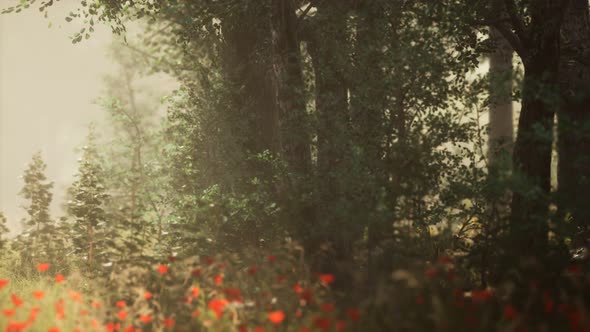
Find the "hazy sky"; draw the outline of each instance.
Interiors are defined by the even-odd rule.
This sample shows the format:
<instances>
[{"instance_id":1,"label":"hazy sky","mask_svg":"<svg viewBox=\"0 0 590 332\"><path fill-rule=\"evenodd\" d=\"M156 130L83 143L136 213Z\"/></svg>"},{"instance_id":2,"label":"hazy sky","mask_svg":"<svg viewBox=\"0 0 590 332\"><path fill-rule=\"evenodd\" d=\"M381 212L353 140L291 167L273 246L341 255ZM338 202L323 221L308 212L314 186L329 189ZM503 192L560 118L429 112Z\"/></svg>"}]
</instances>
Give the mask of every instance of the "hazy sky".
<instances>
[{"instance_id":1,"label":"hazy sky","mask_svg":"<svg viewBox=\"0 0 590 332\"><path fill-rule=\"evenodd\" d=\"M54 200L52 211L54 218L61 214L60 206L66 188L72 181L73 175L76 171L78 157L75 151L82 144L86 136L88 124L105 118L105 112L92 102L100 96L103 89L102 78L105 74L112 73L116 68L106 53L106 49L113 42L110 27L98 26L91 39L75 45L69 40L72 32L80 29L76 22L67 23L63 17L77 5L78 1L62 1L56 3L45 20L36 8L18 14L0 15L0 210L6 214L12 227L19 225L24 214L21 201L17 195L23 183L20 177L34 152L40 150L48 166L47 177L54 181ZM0 9L10 2L3 0ZM47 28L50 21L53 27Z\"/></svg>"}]
</instances>

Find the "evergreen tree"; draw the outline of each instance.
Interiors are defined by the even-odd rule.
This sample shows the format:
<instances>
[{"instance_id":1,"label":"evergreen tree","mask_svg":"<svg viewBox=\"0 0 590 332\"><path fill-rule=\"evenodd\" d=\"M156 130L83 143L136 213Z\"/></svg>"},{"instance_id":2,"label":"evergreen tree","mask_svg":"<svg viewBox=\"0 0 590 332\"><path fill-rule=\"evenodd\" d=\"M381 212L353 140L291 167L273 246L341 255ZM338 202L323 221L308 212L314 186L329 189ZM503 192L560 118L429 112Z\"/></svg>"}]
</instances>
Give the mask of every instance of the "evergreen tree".
<instances>
[{"instance_id":1,"label":"evergreen tree","mask_svg":"<svg viewBox=\"0 0 590 332\"><path fill-rule=\"evenodd\" d=\"M68 209L70 214L75 219L71 229L74 252L82 257L86 262L89 269L103 260L106 253L105 242L108 230L107 221L105 210L105 204L109 197L104 185L103 174L94 142L94 138L91 131L88 140L88 145L84 147L84 151L83 156L79 163L77 178L70 189L71 199L68 203Z\"/></svg>"},{"instance_id":2,"label":"evergreen tree","mask_svg":"<svg viewBox=\"0 0 590 332\"><path fill-rule=\"evenodd\" d=\"M23 221L23 232L18 239L19 248L23 259L22 263L29 261L33 263L37 263L43 261L51 261L53 257L54 237L56 231L54 222L50 216L49 209L52 199L52 195L51 190L53 186L53 182L48 181L45 175L46 165L42 159L40 152L34 154L31 162L23 175L24 185L19 194L30 203L25 208L28 216Z\"/></svg>"},{"instance_id":3,"label":"evergreen tree","mask_svg":"<svg viewBox=\"0 0 590 332\"><path fill-rule=\"evenodd\" d=\"M7 220L3 213L1 211L0 213L0 250L1 250L5 249L8 243L8 240L6 239L6 235L9 231L8 227L6 225Z\"/></svg>"}]
</instances>

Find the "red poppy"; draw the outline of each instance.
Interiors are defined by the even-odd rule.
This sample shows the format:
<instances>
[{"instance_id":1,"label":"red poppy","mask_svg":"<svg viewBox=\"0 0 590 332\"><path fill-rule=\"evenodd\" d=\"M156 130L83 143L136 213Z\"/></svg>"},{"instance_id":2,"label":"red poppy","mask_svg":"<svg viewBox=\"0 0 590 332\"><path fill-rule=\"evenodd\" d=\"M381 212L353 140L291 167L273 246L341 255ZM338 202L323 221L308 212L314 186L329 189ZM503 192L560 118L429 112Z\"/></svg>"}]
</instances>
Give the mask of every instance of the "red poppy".
<instances>
[{"instance_id":1,"label":"red poppy","mask_svg":"<svg viewBox=\"0 0 590 332\"><path fill-rule=\"evenodd\" d=\"M126 302L122 300L121 301L117 301L116 303L116 307L121 308L127 307L126 306Z\"/></svg>"},{"instance_id":2,"label":"red poppy","mask_svg":"<svg viewBox=\"0 0 590 332\"><path fill-rule=\"evenodd\" d=\"M200 268L195 268L191 271L191 275L195 278L197 278L201 276L202 274L202 272Z\"/></svg>"},{"instance_id":3,"label":"red poppy","mask_svg":"<svg viewBox=\"0 0 590 332\"><path fill-rule=\"evenodd\" d=\"M282 282L286 280L286 276L284 275L277 275L277 280L278 282Z\"/></svg>"},{"instance_id":4,"label":"red poppy","mask_svg":"<svg viewBox=\"0 0 590 332\"><path fill-rule=\"evenodd\" d=\"M234 288L227 288L222 291L230 302L243 302L242 294L240 289Z\"/></svg>"},{"instance_id":5,"label":"red poppy","mask_svg":"<svg viewBox=\"0 0 590 332\"><path fill-rule=\"evenodd\" d=\"M517 310L511 305L509 304L504 307L503 314L504 318L508 320L513 320L518 314Z\"/></svg>"},{"instance_id":6,"label":"red poppy","mask_svg":"<svg viewBox=\"0 0 590 332\"><path fill-rule=\"evenodd\" d=\"M75 302L80 302L81 300L82 294L74 291L73 290L69 290L68 293L71 299Z\"/></svg>"},{"instance_id":7,"label":"red poppy","mask_svg":"<svg viewBox=\"0 0 590 332\"><path fill-rule=\"evenodd\" d=\"M340 320L337 320L335 324L336 331L340 331L338 332L344 331L346 327L346 323L344 321Z\"/></svg>"},{"instance_id":8,"label":"red poppy","mask_svg":"<svg viewBox=\"0 0 590 332\"><path fill-rule=\"evenodd\" d=\"M51 327L53 328L49 328L47 332L60 332L60 329L56 327Z\"/></svg>"},{"instance_id":9,"label":"red poppy","mask_svg":"<svg viewBox=\"0 0 590 332\"><path fill-rule=\"evenodd\" d=\"M357 308L349 308L348 310L347 308L346 314L349 318L350 320L354 321L358 321L360 318L360 310Z\"/></svg>"},{"instance_id":10,"label":"red poppy","mask_svg":"<svg viewBox=\"0 0 590 332\"><path fill-rule=\"evenodd\" d=\"M303 291L302 287L298 284L295 284L293 287L293 288L297 294L301 294Z\"/></svg>"},{"instance_id":11,"label":"red poppy","mask_svg":"<svg viewBox=\"0 0 590 332\"><path fill-rule=\"evenodd\" d=\"M193 286L191 289L191 295L196 298L197 297L200 295L200 288L196 286Z\"/></svg>"},{"instance_id":12,"label":"red poppy","mask_svg":"<svg viewBox=\"0 0 590 332\"><path fill-rule=\"evenodd\" d=\"M144 294L144 298L147 299L151 299L153 296L151 292L150 291L146 291Z\"/></svg>"},{"instance_id":13,"label":"red poppy","mask_svg":"<svg viewBox=\"0 0 590 332\"><path fill-rule=\"evenodd\" d=\"M248 268L247 273L252 276L256 274L258 270L259 269L255 266L252 266Z\"/></svg>"},{"instance_id":14,"label":"red poppy","mask_svg":"<svg viewBox=\"0 0 590 332\"><path fill-rule=\"evenodd\" d=\"M87 310L83 309L82 309L79 314L82 318L83 317L87 316L88 312Z\"/></svg>"},{"instance_id":15,"label":"red poppy","mask_svg":"<svg viewBox=\"0 0 590 332\"><path fill-rule=\"evenodd\" d=\"M6 286L9 282L9 280L5 279L0 279L0 290Z\"/></svg>"},{"instance_id":16,"label":"red poppy","mask_svg":"<svg viewBox=\"0 0 590 332\"><path fill-rule=\"evenodd\" d=\"M202 261L206 263L208 265L210 265L214 263L214 259L208 256L203 256L202 259Z\"/></svg>"},{"instance_id":17,"label":"red poppy","mask_svg":"<svg viewBox=\"0 0 590 332\"><path fill-rule=\"evenodd\" d=\"M96 301L93 301L91 304L92 307L95 308L100 308L101 305L100 302Z\"/></svg>"},{"instance_id":18,"label":"red poppy","mask_svg":"<svg viewBox=\"0 0 590 332\"><path fill-rule=\"evenodd\" d=\"M19 297L14 294L11 295L11 300L13 304L17 307L19 307L23 305L25 303Z\"/></svg>"},{"instance_id":19,"label":"red poppy","mask_svg":"<svg viewBox=\"0 0 590 332\"><path fill-rule=\"evenodd\" d=\"M476 290L472 291L471 295L472 301L478 303L482 303L488 301L492 296L492 291L488 289L483 289L485 290Z\"/></svg>"},{"instance_id":20,"label":"red poppy","mask_svg":"<svg viewBox=\"0 0 590 332\"><path fill-rule=\"evenodd\" d=\"M268 258L269 263L274 263L276 260L276 256L272 255L268 255L267 260Z\"/></svg>"},{"instance_id":21,"label":"red poppy","mask_svg":"<svg viewBox=\"0 0 590 332\"><path fill-rule=\"evenodd\" d=\"M327 286L333 283L335 278L333 274L320 274L319 277L320 281L322 285Z\"/></svg>"},{"instance_id":22,"label":"red poppy","mask_svg":"<svg viewBox=\"0 0 590 332\"><path fill-rule=\"evenodd\" d=\"M223 279L224 279L223 275L219 274L218 274L214 276L213 279L214 284L218 286L222 284L223 283Z\"/></svg>"},{"instance_id":23,"label":"red poppy","mask_svg":"<svg viewBox=\"0 0 590 332\"><path fill-rule=\"evenodd\" d=\"M310 332L311 330L307 327L301 327L299 331L300 332Z\"/></svg>"},{"instance_id":24,"label":"red poppy","mask_svg":"<svg viewBox=\"0 0 590 332\"><path fill-rule=\"evenodd\" d=\"M162 275L164 275L168 273L168 266L161 264L157 267L157 271Z\"/></svg>"},{"instance_id":25,"label":"red poppy","mask_svg":"<svg viewBox=\"0 0 590 332\"><path fill-rule=\"evenodd\" d=\"M218 319L220 319L223 313L223 311L225 307L229 302L227 300L223 299L212 299L208 304L208 308L213 311L214 311Z\"/></svg>"},{"instance_id":26,"label":"red poppy","mask_svg":"<svg viewBox=\"0 0 590 332\"><path fill-rule=\"evenodd\" d=\"M329 319L325 317L318 317L314 319L314 325L318 328L324 331L328 331L330 328L331 323Z\"/></svg>"},{"instance_id":27,"label":"red poppy","mask_svg":"<svg viewBox=\"0 0 590 332\"><path fill-rule=\"evenodd\" d=\"M169 328L173 328L175 324L175 320L172 318L164 318L162 322L163 322L164 327Z\"/></svg>"},{"instance_id":28,"label":"red poppy","mask_svg":"<svg viewBox=\"0 0 590 332\"><path fill-rule=\"evenodd\" d=\"M65 277L61 274L57 274L55 277L56 284L57 283L63 283L61 282L65 281Z\"/></svg>"},{"instance_id":29,"label":"red poppy","mask_svg":"<svg viewBox=\"0 0 590 332\"><path fill-rule=\"evenodd\" d=\"M40 308L38 307L33 307L30 309L28 321L31 323L35 321L38 313L40 310Z\"/></svg>"},{"instance_id":30,"label":"red poppy","mask_svg":"<svg viewBox=\"0 0 590 332\"><path fill-rule=\"evenodd\" d=\"M427 269L426 268L425 273L426 277L431 278L431 279L436 277L438 274L438 269L434 267L431 267Z\"/></svg>"},{"instance_id":31,"label":"red poppy","mask_svg":"<svg viewBox=\"0 0 590 332\"><path fill-rule=\"evenodd\" d=\"M279 310L280 311L273 311L268 313L268 318L273 324L277 325L282 323L285 318L285 316L284 312Z\"/></svg>"},{"instance_id":32,"label":"red poppy","mask_svg":"<svg viewBox=\"0 0 590 332\"><path fill-rule=\"evenodd\" d=\"M255 327L253 332L262 332L266 331L264 329L264 327L260 326L256 326L258 327Z\"/></svg>"},{"instance_id":33,"label":"red poppy","mask_svg":"<svg viewBox=\"0 0 590 332\"><path fill-rule=\"evenodd\" d=\"M45 272L49 269L50 265L49 263L42 263L37 265L37 270L40 272Z\"/></svg>"},{"instance_id":34,"label":"red poppy","mask_svg":"<svg viewBox=\"0 0 590 332\"><path fill-rule=\"evenodd\" d=\"M334 303L323 303L321 306L321 310L325 312L329 312L333 311L335 307Z\"/></svg>"},{"instance_id":35,"label":"red poppy","mask_svg":"<svg viewBox=\"0 0 590 332\"><path fill-rule=\"evenodd\" d=\"M5 309L2 311L4 316L7 317L12 317L16 312L16 310L14 309Z\"/></svg>"},{"instance_id":36,"label":"red poppy","mask_svg":"<svg viewBox=\"0 0 590 332\"><path fill-rule=\"evenodd\" d=\"M151 323L152 319L151 315L145 315L141 314L140 317L140 321L145 324Z\"/></svg>"},{"instance_id":37,"label":"red poppy","mask_svg":"<svg viewBox=\"0 0 590 332\"><path fill-rule=\"evenodd\" d=\"M37 290L32 292L33 295L36 299L41 300L44 296L44 291L40 290Z\"/></svg>"},{"instance_id":38,"label":"red poppy","mask_svg":"<svg viewBox=\"0 0 590 332\"><path fill-rule=\"evenodd\" d=\"M127 311L123 310L122 310L117 313L117 315L118 319L122 321L126 319L128 314Z\"/></svg>"}]
</instances>

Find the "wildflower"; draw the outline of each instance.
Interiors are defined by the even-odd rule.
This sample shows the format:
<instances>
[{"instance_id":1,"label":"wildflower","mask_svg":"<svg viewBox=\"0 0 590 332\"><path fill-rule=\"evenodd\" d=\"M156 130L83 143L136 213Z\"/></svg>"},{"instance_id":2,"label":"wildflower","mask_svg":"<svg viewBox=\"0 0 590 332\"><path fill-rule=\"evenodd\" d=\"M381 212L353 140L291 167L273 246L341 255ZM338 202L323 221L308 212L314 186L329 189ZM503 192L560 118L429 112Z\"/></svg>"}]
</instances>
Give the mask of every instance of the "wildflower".
<instances>
[{"instance_id":1,"label":"wildflower","mask_svg":"<svg viewBox=\"0 0 590 332\"><path fill-rule=\"evenodd\" d=\"M480 291L476 290L472 291L471 296L473 302L480 303L487 302L492 296L492 291L488 289L485 289Z\"/></svg>"},{"instance_id":2,"label":"wildflower","mask_svg":"<svg viewBox=\"0 0 590 332\"><path fill-rule=\"evenodd\" d=\"M435 278L438 274L438 270L434 267L433 267L426 269L425 273L426 277L430 278L431 279Z\"/></svg>"},{"instance_id":3,"label":"wildflower","mask_svg":"<svg viewBox=\"0 0 590 332\"><path fill-rule=\"evenodd\" d=\"M121 301L117 301L116 303L116 307L121 308L127 307L126 306L126 302L122 300Z\"/></svg>"},{"instance_id":4,"label":"wildflower","mask_svg":"<svg viewBox=\"0 0 590 332\"><path fill-rule=\"evenodd\" d=\"M344 331L346 327L346 323L344 321L340 320L337 320L335 324L336 331L340 331L338 332Z\"/></svg>"},{"instance_id":5,"label":"wildflower","mask_svg":"<svg viewBox=\"0 0 590 332\"><path fill-rule=\"evenodd\" d=\"M358 321L360 318L360 310L357 308L349 308L348 310L347 308L346 314L351 321Z\"/></svg>"},{"instance_id":6,"label":"wildflower","mask_svg":"<svg viewBox=\"0 0 590 332\"><path fill-rule=\"evenodd\" d=\"M202 259L202 261L206 263L208 265L210 265L214 263L214 259L208 256L203 256Z\"/></svg>"},{"instance_id":7,"label":"wildflower","mask_svg":"<svg viewBox=\"0 0 590 332\"><path fill-rule=\"evenodd\" d=\"M277 277L277 281L280 282L282 282L286 280L286 276L284 275L278 275Z\"/></svg>"},{"instance_id":8,"label":"wildflower","mask_svg":"<svg viewBox=\"0 0 590 332\"><path fill-rule=\"evenodd\" d=\"M65 281L65 277L61 274L57 274L55 277L56 284L57 283L63 283L61 282Z\"/></svg>"},{"instance_id":9,"label":"wildflower","mask_svg":"<svg viewBox=\"0 0 590 332\"><path fill-rule=\"evenodd\" d=\"M96 301L93 301L91 304L92 307L96 309L99 308L100 308L101 305L100 302Z\"/></svg>"},{"instance_id":10,"label":"wildflower","mask_svg":"<svg viewBox=\"0 0 590 332\"><path fill-rule=\"evenodd\" d=\"M6 279L0 279L0 290L8 284L10 282Z\"/></svg>"},{"instance_id":11,"label":"wildflower","mask_svg":"<svg viewBox=\"0 0 590 332\"><path fill-rule=\"evenodd\" d=\"M279 310L280 311L273 311L268 313L268 318L273 324L277 325L282 323L285 318L285 316L284 312Z\"/></svg>"},{"instance_id":12,"label":"wildflower","mask_svg":"<svg viewBox=\"0 0 590 332\"><path fill-rule=\"evenodd\" d=\"M218 274L214 276L213 279L214 284L218 286L222 284L223 282L223 277L224 279L223 275L219 274Z\"/></svg>"},{"instance_id":13,"label":"wildflower","mask_svg":"<svg viewBox=\"0 0 590 332\"><path fill-rule=\"evenodd\" d=\"M225 307L229 302L227 300L223 299L212 299L208 304L208 308L213 311L214 311L218 319L220 319L223 313L223 311Z\"/></svg>"},{"instance_id":14,"label":"wildflower","mask_svg":"<svg viewBox=\"0 0 590 332\"><path fill-rule=\"evenodd\" d=\"M152 317L149 315L145 315L141 314L140 317L140 321L145 324L147 324L151 322L152 321Z\"/></svg>"},{"instance_id":15,"label":"wildflower","mask_svg":"<svg viewBox=\"0 0 590 332\"><path fill-rule=\"evenodd\" d=\"M40 310L40 308L38 307L32 307L30 310L29 315L28 322L33 323L36 319L37 315Z\"/></svg>"},{"instance_id":16,"label":"wildflower","mask_svg":"<svg viewBox=\"0 0 590 332\"><path fill-rule=\"evenodd\" d=\"M192 296L196 298L197 297L200 295L200 288L196 286L195 286L191 288L191 292Z\"/></svg>"},{"instance_id":17,"label":"wildflower","mask_svg":"<svg viewBox=\"0 0 590 332\"><path fill-rule=\"evenodd\" d=\"M197 278L201 276L202 274L202 272L200 268L195 268L191 271L191 275L195 278Z\"/></svg>"},{"instance_id":18,"label":"wildflower","mask_svg":"<svg viewBox=\"0 0 590 332\"><path fill-rule=\"evenodd\" d=\"M13 294L11 296L11 300L13 304L17 307L18 307L22 306L24 302L17 296Z\"/></svg>"},{"instance_id":19,"label":"wildflower","mask_svg":"<svg viewBox=\"0 0 590 332\"><path fill-rule=\"evenodd\" d=\"M42 263L37 265L37 270L40 272L45 272L49 269L50 265L49 263Z\"/></svg>"},{"instance_id":20,"label":"wildflower","mask_svg":"<svg viewBox=\"0 0 590 332\"><path fill-rule=\"evenodd\" d=\"M324 317L318 317L314 319L314 325L318 328L324 331L328 331L330 328L331 323L329 319Z\"/></svg>"},{"instance_id":21,"label":"wildflower","mask_svg":"<svg viewBox=\"0 0 590 332\"><path fill-rule=\"evenodd\" d=\"M295 284L293 287L293 288L297 294L301 294L303 291L302 287L298 284Z\"/></svg>"},{"instance_id":22,"label":"wildflower","mask_svg":"<svg viewBox=\"0 0 590 332\"><path fill-rule=\"evenodd\" d=\"M127 311L123 310L122 310L117 313L117 315L118 319L122 321L126 319L128 314Z\"/></svg>"},{"instance_id":23,"label":"wildflower","mask_svg":"<svg viewBox=\"0 0 590 332\"><path fill-rule=\"evenodd\" d=\"M74 291L73 290L69 290L68 292L71 299L76 302L80 302L81 300L82 294Z\"/></svg>"},{"instance_id":24,"label":"wildflower","mask_svg":"<svg viewBox=\"0 0 590 332\"><path fill-rule=\"evenodd\" d=\"M333 274L320 274L319 277L320 281L322 285L327 286L333 283L335 278Z\"/></svg>"},{"instance_id":25,"label":"wildflower","mask_svg":"<svg viewBox=\"0 0 590 332\"><path fill-rule=\"evenodd\" d=\"M268 258L269 263L274 263L276 260L276 256L272 255L268 255L267 260Z\"/></svg>"},{"instance_id":26,"label":"wildflower","mask_svg":"<svg viewBox=\"0 0 590 332\"><path fill-rule=\"evenodd\" d=\"M321 305L321 310L325 312L329 312L333 311L334 307L335 307L334 303L325 303Z\"/></svg>"},{"instance_id":27,"label":"wildflower","mask_svg":"<svg viewBox=\"0 0 590 332\"><path fill-rule=\"evenodd\" d=\"M33 295L36 299L41 300L44 296L44 292L41 290L37 290L32 292Z\"/></svg>"},{"instance_id":28,"label":"wildflower","mask_svg":"<svg viewBox=\"0 0 590 332\"><path fill-rule=\"evenodd\" d=\"M504 307L503 314L504 318L508 320L512 320L516 317L518 313L517 310L511 305L509 304Z\"/></svg>"},{"instance_id":29,"label":"wildflower","mask_svg":"<svg viewBox=\"0 0 590 332\"><path fill-rule=\"evenodd\" d=\"M144 298L149 300L150 299L151 299L153 295L152 294L150 291L146 291L144 294Z\"/></svg>"},{"instance_id":30,"label":"wildflower","mask_svg":"<svg viewBox=\"0 0 590 332\"><path fill-rule=\"evenodd\" d=\"M252 266L248 268L247 273L252 276L256 274L258 270L257 266Z\"/></svg>"},{"instance_id":31,"label":"wildflower","mask_svg":"<svg viewBox=\"0 0 590 332\"><path fill-rule=\"evenodd\" d=\"M257 326L254 330L254 332L262 332L266 331L263 329L265 328L261 326Z\"/></svg>"},{"instance_id":32,"label":"wildflower","mask_svg":"<svg viewBox=\"0 0 590 332\"><path fill-rule=\"evenodd\" d=\"M300 332L310 332L311 330L307 327L301 327L299 331Z\"/></svg>"},{"instance_id":33,"label":"wildflower","mask_svg":"<svg viewBox=\"0 0 590 332\"><path fill-rule=\"evenodd\" d=\"M49 328L47 332L60 332L60 329L56 327L51 327L53 328Z\"/></svg>"},{"instance_id":34,"label":"wildflower","mask_svg":"<svg viewBox=\"0 0 590 332\"><path fill-rule=\"evenodd\" d=\"M234 288L227 288L223 291L225 295L230 302L243 302L242 294L240 289Z\"/></svg>"},{"instance_id":35,"label":"wildflower","mask_svg":"<svg viewBox=\"0 0 590 332\"><path fill-rule=\"evenodd\" d=\"M82 309L79 314L81 316L79 317L83 317L87 316L88 312L87 310L83 309Z\"/></svg>"},{"instance_id":36,"label":"wildflower","mask_svg":"<svg viewBox=\"0 0 590 332\"><path fill-rule=\"evenodd\" d=\"M157 269L157 271L161 274L159 275L164 275L168 273L168 267L166 265L160 264Z\"/></svg>"},{"instance_id":37,"label":"wildflower","mask_svg":"<svg viewBox=\"0 0 590 332\"><path fill-rule=\"evenodd\" d=\"M164 327L169 328L173 328L175 324L175 320L172 318L164 318L162 322L164 326Z\"/></svg>"},{"instance_id":38,"label":"wildflower","mask_svg":"<svg viewBox=\"0 0 590 332\"><path fill-rule=\"evenodd\" d=\"M5 309L2 311L4 316L8 318L8 317L12 317L16 312L16 310L14 309Z\"/></svg>"}]
</instances>

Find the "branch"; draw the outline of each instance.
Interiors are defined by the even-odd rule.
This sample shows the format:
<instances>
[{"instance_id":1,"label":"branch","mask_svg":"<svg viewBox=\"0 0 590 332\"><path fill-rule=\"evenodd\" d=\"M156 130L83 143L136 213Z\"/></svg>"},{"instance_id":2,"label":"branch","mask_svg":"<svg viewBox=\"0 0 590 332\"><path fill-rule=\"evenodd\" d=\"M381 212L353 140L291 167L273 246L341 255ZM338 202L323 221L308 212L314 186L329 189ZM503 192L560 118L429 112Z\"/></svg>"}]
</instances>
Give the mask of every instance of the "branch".
<instances>
[{"instance_id":1,"label":"branch","mask_svg":"<svg viewBox=\"0 0 590 332\"><path fill-rule=\"evenodd\" d=\"M528 36L526 30L527 30L522 19L518 15L517 8L514 0L504 0L505 7L508 15L509 15L511 23L516 35L520 40L522 44L528 44Z\"/></svg>"},{"instance_id":2,"label":"branch","mask_svg":"<svg viewBox=\"0 0 590 332\"><path fill-rule=\"evenodd\" d=\"M510 29L505 26L507 25L500 24L496 24L491 26L497 29L508 42L516 53L522 58L520 59L525 59L528 53L521 40L517 34Z\"/></svg>"}]
</instances>

